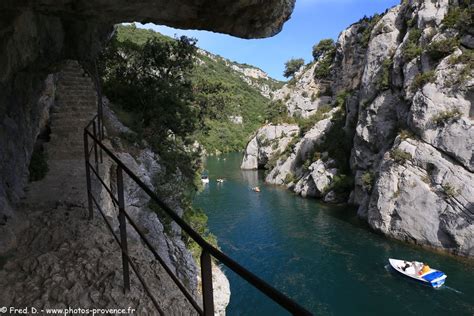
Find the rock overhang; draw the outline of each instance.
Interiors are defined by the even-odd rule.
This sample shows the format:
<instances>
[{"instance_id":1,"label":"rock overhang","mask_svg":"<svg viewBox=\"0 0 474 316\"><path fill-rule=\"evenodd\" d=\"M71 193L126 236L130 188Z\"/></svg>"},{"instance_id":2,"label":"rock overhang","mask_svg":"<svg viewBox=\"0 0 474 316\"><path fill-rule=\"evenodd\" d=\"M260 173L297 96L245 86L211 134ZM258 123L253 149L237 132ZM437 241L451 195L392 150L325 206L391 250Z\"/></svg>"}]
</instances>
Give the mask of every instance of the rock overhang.
<instances>
[{"instance_id":1,"label":"rock overhang","mask_svg":"<svg viewBox=\"0 0 474 316\"><path fill-rule=\"evenodd\" d=\"M260 38L272 36L280 32L284 23L289 19L294 7L295 0L172 0L142 0L138 1L120 0L98 0L94 1L86 0L24 0L20 1L6 1L0 4L0 8L18 10L30 9L34 11L54 16L72 18L79 20L115 24L125 22L133 22L152 23L185 29L198 29L224 33L243 38Z\"/></svg>"}]
</instances>

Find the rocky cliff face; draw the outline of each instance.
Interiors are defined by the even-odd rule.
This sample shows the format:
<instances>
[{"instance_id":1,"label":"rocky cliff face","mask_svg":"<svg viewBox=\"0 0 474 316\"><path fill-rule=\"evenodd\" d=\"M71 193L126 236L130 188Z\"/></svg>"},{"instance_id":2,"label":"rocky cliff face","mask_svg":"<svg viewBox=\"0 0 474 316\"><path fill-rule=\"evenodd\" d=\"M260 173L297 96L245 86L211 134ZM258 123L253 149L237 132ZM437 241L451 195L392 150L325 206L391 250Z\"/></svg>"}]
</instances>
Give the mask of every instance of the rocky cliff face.
<instances>
[{"instance_id":1,"label":"rocky cliff face","mask_svg":"<svg viewBox=\"0 0 474 316\"><path fill-rule=\"evenodd\" d=\"M244 158L241 167L242 169L251 170L265 167L271 157L274 156L279 148L285 148L288 144L299 131L298 125L283 124L285 125L268 125L261 128L248 144Z\"/></svg>"},{"instance_id":2,"label":"rocky cliff face","mask_svg":"<svg viewBox=\"0 0 474 316\"><path fill-rule=\"evenodd\" d=\"M277 148L286 155L270 157L277 163L270 168L266 181L285 185L304 196L322 197L326 201L348 200L344 192L351 192L348 201L358 205L358 214L367 220L372 228L394 238L443 249L457 254L474 255L474 223L473 174L474 152L473 34L472 7L465 2L428 1L406 1L381 15L355 23L340 34L327 73L321 77L321 66L324 62L324 57L300 70L294 81L282 88L274 97L286 103L289 115L307 125L309 120L313 127L304 133L287 148ZM315 139L309 150L301 150L302 145L307 138ZM325 119L338 128L325 127ZM331 142L347 150L336 151Z\"/></svg>"}]
</instances>

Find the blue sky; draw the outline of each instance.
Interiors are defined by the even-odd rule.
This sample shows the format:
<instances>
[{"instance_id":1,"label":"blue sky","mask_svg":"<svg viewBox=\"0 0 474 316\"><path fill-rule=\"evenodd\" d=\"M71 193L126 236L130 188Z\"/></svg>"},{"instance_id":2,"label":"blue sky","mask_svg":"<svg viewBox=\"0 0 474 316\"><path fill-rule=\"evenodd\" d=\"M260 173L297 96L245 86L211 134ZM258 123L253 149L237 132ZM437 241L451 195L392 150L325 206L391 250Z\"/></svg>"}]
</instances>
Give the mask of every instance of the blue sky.
<instances>
[{"instance_id":1,"label":"blue sky","mask_svg":"<svg viewBox=\"0 0 474 316\"><path fill-rule=\"evenodd\" d=\"M326 38L337 39L338 34L344 29L361 18L365 15L369 16L375 13L381 13L393 6L399 4L401 0L296 0L296 5L291 18L284 26L280 33L270 38L248 40L206 31L188 30L182 30L151 24L141 25L137 23L137 27L150 28L170 36L179 35L184 35L198 39L198 46L213 53L238 62L254 65L265 71L273 78L285 80L282 75L285 62L291 58L304 58L306 62L311 61L312 46L320 40Z\"/></svg>"}]
</instances>

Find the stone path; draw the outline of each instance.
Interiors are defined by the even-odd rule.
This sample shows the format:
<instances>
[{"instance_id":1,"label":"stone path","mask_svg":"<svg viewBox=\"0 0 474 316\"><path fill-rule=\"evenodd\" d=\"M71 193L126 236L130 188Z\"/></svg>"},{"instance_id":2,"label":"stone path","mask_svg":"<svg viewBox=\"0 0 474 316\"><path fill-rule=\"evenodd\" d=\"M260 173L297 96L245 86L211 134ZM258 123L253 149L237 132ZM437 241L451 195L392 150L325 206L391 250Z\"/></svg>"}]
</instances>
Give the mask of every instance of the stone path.
<instances>
[{"instance_id":1,"label":"stone path","mask_svg":"<svg viewBox=\"0 0 474 316\"><path fill-rule=\"evenodd\" d=\"M82 132L84 127L94 115L96 111L96 97L91 80L84 73L80 66L74 62L68 62L60 74L56 106L52 109L50 142L45 144L48 155L49 170L45 178L41 181L30 183L21 211L28 220L28 226L20 240L18 250L10 257L0 261L0 306L33 307L39 310L46 308L136 308L135 315L153 315L157 313L135 275L131 272L131 291L127 295L123 294L120 251L99 213L90 221L86 219L86 194ZM167 315L194 315L192 308L153 257L139 245L131 243L132 256L140 266L140 271Z\"/></svg>"}]
</instances>

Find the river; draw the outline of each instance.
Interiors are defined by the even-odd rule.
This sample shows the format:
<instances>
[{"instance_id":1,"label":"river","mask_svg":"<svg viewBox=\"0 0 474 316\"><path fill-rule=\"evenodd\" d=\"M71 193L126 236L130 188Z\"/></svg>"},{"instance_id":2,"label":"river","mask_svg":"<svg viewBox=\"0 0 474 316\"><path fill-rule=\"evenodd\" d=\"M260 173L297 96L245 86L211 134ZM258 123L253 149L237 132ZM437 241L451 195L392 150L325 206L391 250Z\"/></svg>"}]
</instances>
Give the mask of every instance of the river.
<instances>
[{"instance_id":1,"label":"river","mask_svg":"<svg viewBox=\"0 0 474 316\"><path fill-rule=\"evenodd\" d=\"M263 171L243 171L239 169L242 156L238 154L230 154L219 157L208 157L206 165L211 180L195 198L194 205L203 208L207 214L210 231L217 236L220 248L244 266L318 315L474 315L474 261L434 252L386 238L371 231L364 222L358 219L353 208L346 206L336 206L324 204L312 199L301 198L283 188L264 184ZM286 315L287 313L229 270L224 268L231 285L231 299L226 315ZM436 290L397 276L388 266L388 257L423 261L445 272L448 276L445 286ZM260 185L261 193L255 193L249 188ZM226 178L224 184L218 184L215 178Z\"/></svg>"}]
</instances>

